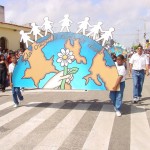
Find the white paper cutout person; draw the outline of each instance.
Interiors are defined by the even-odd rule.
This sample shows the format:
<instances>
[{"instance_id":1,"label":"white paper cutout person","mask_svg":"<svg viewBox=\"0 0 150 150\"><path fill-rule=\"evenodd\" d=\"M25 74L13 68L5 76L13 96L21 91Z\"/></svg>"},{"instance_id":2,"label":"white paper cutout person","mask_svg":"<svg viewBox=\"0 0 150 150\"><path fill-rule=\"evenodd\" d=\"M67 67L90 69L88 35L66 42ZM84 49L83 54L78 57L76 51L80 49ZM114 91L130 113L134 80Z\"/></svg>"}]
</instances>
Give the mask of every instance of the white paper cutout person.
<instances>
[{"instance_id":1,"label":"white paper cutout person","mask_svg":"<svg viewBox=\"0 0 150 150\"><path fill-rule=\"evenodd\" d=\"M52 29L52 25L50 25L54 23L50 21L48 17L45 17L44 19L44 23L41 27L45 32L45 37L49 31L50 32L53 34L54 33Z\"/></svg>"},{"instance_id":2,"label":"white paper cutout person","mask_svg":"<svg viewBox=\"0 0 150 150\"><path fill-rule=\"evenodd\" d=\"M104 46L106 42L110 39L113 39L112 34L113 31L114 33L115 29L113 28L109 28L109 30L107 31L103 31L105 32L101 35L102 36L95 41L99 41L103 40L102 45L103 46Z\"/></svg>"},{"instance_id":3,"label":"white paper cutout person","mask_svg":"<svg viewBox=\"0 0 150 150\"><path fill-rule=\"evenodd\" d=\"M90 18L89 17L85 17L84 21L79 22L78 24L80 24L79 27L79 28L76 33L78 33L82 30L83 31L83 35L86 35L86 30L88 29L88 25L90 27L92 27L89 23Z\"/></svg>"},{"instance_id":4,"label":"white paper cutout person","mask_svg":"<svg viewBox=\"0 0 150 150\"><path fill-rule=\"evenodd\" d=\"M21 37L20 42L22 42L22 41L26 44L26 48L28 48L28 41L32 43L33 43L35 42L31 40L30 37L31 36L27 36L31 33L25 33L22 29L20 32Z\"/></svg>"},{"instance_id":5,"label":"white paper cutout person","mask_svg":"<svg viewBox=\"0 0 150 150\"><path fill-rule=\"evenodd\" d=\"M90 32L86 35L89 36L93 35L93 40L96 40L97 37L99 37L99 33L102 33L103 31L101 27L102 23L103 22L98 22L97 25L94 25Z\"/></svg>"},{"instance_id":6,"label":"white paper cutout person","mask_svg":"<svg viewBox=\"0 0 150 150\"><path fill-rule=\"evenodd\" d=\"M30 33L31 35L32 31L35 38L35 42L37 39L38 35L42 37L44 36L40 33L40 31L39 27L41 26L38 26L34 23L31 24L32 28Z\"/></svg>"},{"instance_id":7,"label":"white paper cutout person","mask_svg":"<svg viewBox=\"0 0 150 150\"><path fill-rule=\"evenodd\" d=\"M70 32L69 27L70 27L70 23L72 23L72 22L69 18L69 14L65 14L67 15L64 15L64 19L59 22L59 23L63 23L61 25L62 27L60 31L61 32L66 28L68 32Z\"/></svg>"}]
</instances>

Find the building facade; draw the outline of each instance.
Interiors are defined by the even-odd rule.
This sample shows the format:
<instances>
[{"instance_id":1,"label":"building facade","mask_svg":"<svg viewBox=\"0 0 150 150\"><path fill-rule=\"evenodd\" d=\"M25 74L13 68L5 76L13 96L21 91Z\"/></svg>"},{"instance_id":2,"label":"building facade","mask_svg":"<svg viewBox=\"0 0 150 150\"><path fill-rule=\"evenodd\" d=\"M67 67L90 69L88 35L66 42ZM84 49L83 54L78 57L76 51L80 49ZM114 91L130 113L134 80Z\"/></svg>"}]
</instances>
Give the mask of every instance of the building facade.
<instances>
[{"instance_id":1,"label":"building facade","mask_svg":"<svg viewBox=\"0 0 150 150\"><path fill-rule=\"evenodd\" d=\"M19 32L22 30L26 31L24 32L28 32L32 29L30 27L22 26L14 24L8 23L5 22L5 10L4 6L1 6L0 4L0 50L8 49L9 50L17 50L21 48L25 49L26 48L24 43L22 42L20 42L20 36Z\"/></svg>"},{"instance_id":2,"label":"building facade","mask_svg":"<svg viewBox=\"0 0 150 150\"><path fill-rule=\"evenodd\" d=\"M17 50L21 48L25 49L25 46L23 42L20 42L20 33L19 35L20 30L25 30L23 31L28 32L32 29L31 28L17 25L13 24L6 23L2 22L0 22L0 46L2 50L5 49L13 50Z\"/></svg>"}]
</instances>

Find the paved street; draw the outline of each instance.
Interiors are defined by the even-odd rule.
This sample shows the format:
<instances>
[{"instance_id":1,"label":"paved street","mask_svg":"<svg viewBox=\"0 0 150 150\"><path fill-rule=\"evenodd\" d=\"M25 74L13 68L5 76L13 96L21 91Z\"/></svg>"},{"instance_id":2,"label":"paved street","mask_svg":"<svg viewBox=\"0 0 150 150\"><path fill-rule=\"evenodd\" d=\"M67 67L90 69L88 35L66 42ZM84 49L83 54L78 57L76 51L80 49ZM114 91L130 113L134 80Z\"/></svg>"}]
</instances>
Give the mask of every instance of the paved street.
<instances>
[{"instance_id":1,"label":"paved street","mask_svg":"<svg viewBox=\"0 0 150 150\"><path fill-rule=\"evenodd\" d=\"M146 77L143 94L143 100L136 104L131 104L132 92L132 79L126 79L126 86L124 98L124 102L122 111L123 115L122 117L116 117L112 106L109 100L109 91L83 91L65 92L55 91L55 92L46 90L42 92L39 90L25 90L23 93L25 99L18 108L13 108L11 93L9 90L4 93L0 93L0 150L7 150L9 149L14 150L58 150L108 150L150 150L150 77Z\"/></svg>"}]
</instances>

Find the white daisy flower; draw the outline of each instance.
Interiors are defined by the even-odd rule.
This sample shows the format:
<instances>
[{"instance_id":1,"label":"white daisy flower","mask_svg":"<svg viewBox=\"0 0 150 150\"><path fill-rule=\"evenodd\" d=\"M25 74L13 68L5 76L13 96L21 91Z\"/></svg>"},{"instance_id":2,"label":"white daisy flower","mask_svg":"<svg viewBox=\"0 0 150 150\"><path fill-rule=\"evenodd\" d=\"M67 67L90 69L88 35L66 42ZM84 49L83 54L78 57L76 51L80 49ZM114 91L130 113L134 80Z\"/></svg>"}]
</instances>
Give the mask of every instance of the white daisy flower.
<instances>
[{"instance_id":1,"label":"white daisy flower","mask_svg":"<svg viewBox=\"0 0 150 150\"><path fill-rule=\"evenodd\" d=\"M61 63L62 68L64 66L68 66L68 64L71 64L74 58L73 53L74 52L70 52L67 48L67 50L61 49L61 53L58 53L59 58L57 60L58 63Z\"/></svg>"}]
</instances>

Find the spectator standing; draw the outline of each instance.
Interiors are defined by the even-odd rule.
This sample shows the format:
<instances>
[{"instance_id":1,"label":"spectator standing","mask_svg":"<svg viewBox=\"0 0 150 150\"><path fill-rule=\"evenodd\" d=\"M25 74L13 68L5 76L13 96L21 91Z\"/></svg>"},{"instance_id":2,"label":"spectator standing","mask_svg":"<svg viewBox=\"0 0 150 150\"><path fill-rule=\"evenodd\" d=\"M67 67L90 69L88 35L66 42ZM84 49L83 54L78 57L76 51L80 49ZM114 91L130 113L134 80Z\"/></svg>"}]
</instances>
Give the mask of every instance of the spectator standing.
<instances>
[{"instance_id":1,"label":"spectator standing","mask_svg":"<svg viewBox=\"0 0 150 150\"><path fill-rule=\"evenodd\" d=\"M8 65L12 63L11 58L13 54L12 52L9 52L7 58Z\"/></svg>"},{"instance_id":2,"label":"spectator standing","mask_svg":"<svg viewBox=\"0 0 150 150\"><path fill-rule=\"evenodd\" d=\"M7 75L8 64L6 60L5 59L4 55L2 55L4 54L0 55L0 86L2 90L2 92L5 92L6 83Z\"/></svg>"}]
</instances>

